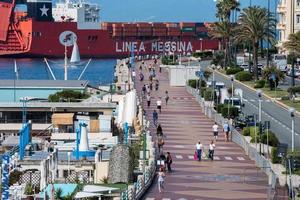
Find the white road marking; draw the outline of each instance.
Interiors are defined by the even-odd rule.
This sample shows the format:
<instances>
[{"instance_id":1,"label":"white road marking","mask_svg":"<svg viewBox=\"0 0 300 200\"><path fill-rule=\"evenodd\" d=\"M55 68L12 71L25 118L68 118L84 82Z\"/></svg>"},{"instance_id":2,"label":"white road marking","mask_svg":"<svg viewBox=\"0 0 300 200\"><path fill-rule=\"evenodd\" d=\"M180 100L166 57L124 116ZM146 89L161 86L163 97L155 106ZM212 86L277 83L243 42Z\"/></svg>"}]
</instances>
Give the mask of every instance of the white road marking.
<instances>
[{"instance_id":1,"label":"white road marking","mask_svg":"<svg viewBox=\"0 0 300 200\"><path fill-rule=\"evenodd\" d=\"M225 160L233 160L231 157L225 156Z\"/></svg>"},{"instance_id":2,"label":"white road marking","mask_svg":"<svg viewBox=\"0 0 300 200\"><path fill-rule=\"evenodd\" d=\"M184 148L184 146L182 145L175 145L172 147L177 148Z\"/></svg>"},{"instance_id":3,"label":"white road marking","mask_svg":"<svg viewBox=\"0 0 300 200\"><path fill-rule=\"evenodd\" d=\"M194 156L188 156L189 159L194 159Z\"/></svg>"},{"instance_id":4,"label":"white road marking","mask_svg":"<svg viewBox=\"0 0 300 200\"><path fill-rule=\"evenodd\" d=\"M238 160L242 161L246 160L242 157L237 157Z\"/></svg>"},{"instance_id":5,"label":"white road marking","mask_svg":"<svg viewBox=\"0 0 300 200\"><path fill-rule=\"evenodd\" d=\"M172 200L169 198L162 198L162 200Z\"/></svg>"},{"instance_id":6,"label":"white road marking","mask_svg":"<svg viewBox=\"0 0 300 200\"><path fill-rule=\"evenodd\" d=\"M147 198L144 200L155 200L155 198Z\"/></svg>"},{"instance_id":7,"label":"white road marking","mask_svg":"<svg viewBox=\"0 0 300 200\"><path fill-rule=\"evenodd\" d=\"M217 156L214 156L214 160L219 160L221 159Z\"/></svg>"},{"instance_id":8,"label":"white road marking","mask_svg":"<svg viewBox=\"0 0 300 200\"><path fill-rule=\"evenodd\" d=\"M183 156L181 155L176 155L175 157L178 159L183 159Z\"/></svg>"}]
</instances>

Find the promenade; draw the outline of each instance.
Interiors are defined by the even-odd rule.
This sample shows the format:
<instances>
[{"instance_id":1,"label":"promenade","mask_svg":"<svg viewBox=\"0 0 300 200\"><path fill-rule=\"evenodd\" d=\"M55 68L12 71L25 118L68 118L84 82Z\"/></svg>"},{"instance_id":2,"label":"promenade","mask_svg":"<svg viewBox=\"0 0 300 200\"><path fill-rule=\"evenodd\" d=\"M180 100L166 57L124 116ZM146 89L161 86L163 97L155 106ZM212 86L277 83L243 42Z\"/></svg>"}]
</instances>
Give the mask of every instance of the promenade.
<instances>
[{"instance_id":1,"label":"promenade","mask_svg":"<svg viewBox=\"0 0 300 200\"><path fill-rule=\"evenodd\" d=\"M206 200L237 199L258 200L267 199L267 176L259 169L255 165L255 163L248 158L240 147L234 143L224 141L224 136L222 132L222 125L219 125L219 137L216 145L214 161L206 160L199 162L194 160L195 143L200 139L203 145L207 154L209 144L213 138L212 133L212 126L214 121L206 117L202 112L200 107L192 95L188 94L184 87L170 87L168 80L168 73L164 70L160 74L157 68L156 73L160 83L159 91L151 90L151 103L150 108L147 108L147 103L144 99L144 108L146 111L147 118L151 123L151 129L154 137L157 129L153 126L152 119L152 113L156 106L156 100L162 96L162 113L159 114L158 121L162 126L164 135L166 135L164 149L165 154L168 150L173 157L172 173L166 173L165 184L165 188L162 193L159 193L157 185L157 177L145 196L144 199L149 200L179 200ZM148 82L148 70L142 69L146 79L141 83L138 79L139 70L137 66L136 72L137 76L136 87L138 94L141 95L142 86ZM169 93L170 99L167 107L164 100L166 89Z\"/></svg>"}]
</instances>

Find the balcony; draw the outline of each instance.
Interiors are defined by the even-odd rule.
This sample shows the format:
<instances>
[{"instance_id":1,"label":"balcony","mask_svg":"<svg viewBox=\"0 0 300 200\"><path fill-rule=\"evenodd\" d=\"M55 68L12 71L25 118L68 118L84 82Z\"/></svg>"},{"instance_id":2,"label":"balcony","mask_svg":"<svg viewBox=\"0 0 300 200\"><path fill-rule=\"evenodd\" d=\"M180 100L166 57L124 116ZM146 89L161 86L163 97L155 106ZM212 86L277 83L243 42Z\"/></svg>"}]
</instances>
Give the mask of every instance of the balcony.
<instances>
[{"instance_id":1,"label":"balcony","mask_svg":"<svg viewBox=\"0 0 300 200\"><path fill-rule=\"evenodd\" d=\"M278 25L275 27L279 30L285 30L286 28L286 24L284 22L280 22L276 24Z\"/></svg>"},{"instance_id":2,"label":"balcony","mask_svg":"<svg viewBox=\"0 0 300 200\"><path fill-rule=\"evenodd\" d=\"M277 8L277 12L280 13L286 13L287 12L286 5L284 4L278 4Z\"/></svg>"}]
</instances>

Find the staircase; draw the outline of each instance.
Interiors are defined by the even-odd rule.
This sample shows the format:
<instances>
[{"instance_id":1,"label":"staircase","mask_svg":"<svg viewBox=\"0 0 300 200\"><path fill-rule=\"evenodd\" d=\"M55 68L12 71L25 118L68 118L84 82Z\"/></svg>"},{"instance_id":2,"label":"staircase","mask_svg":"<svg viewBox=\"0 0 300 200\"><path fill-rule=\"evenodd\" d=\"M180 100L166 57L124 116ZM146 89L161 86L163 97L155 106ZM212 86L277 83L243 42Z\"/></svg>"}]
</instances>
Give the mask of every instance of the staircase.
<instances>
[{"instance_id":1,"label":"staircase","mask_svg":"<svg viewBox=\"0 0 300 200\"><path fill-rule=\"evenodd\" d=\"M15 52L23 52L27 50L28 48L28 47L24 42L16 25L10 25L7 34L7 40L5 41L0 41L0 53L1 55L1 51L4 55L6 51L8 53Z\"/></svg>"}]
</instances>

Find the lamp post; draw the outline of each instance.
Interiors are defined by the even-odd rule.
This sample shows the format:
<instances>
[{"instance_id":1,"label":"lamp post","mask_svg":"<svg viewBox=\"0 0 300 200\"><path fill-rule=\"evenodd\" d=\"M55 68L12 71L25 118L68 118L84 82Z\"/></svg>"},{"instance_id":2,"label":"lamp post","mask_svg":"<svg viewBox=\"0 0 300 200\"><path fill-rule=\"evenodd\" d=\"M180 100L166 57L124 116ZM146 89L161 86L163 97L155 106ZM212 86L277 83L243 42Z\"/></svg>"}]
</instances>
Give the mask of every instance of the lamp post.
<instances>
[{"instance_id":1,"label":"lamp post","mask_svg":"<svg viewBox=\"0 0 300 200\"><path fill-rule=\"evenodd\" d=\"M261 123L262 119L260 118L262 118L261 113L261 104L262 90L258 89L256 92L258 96L259 100L259 130L260 136L259 135L260 139L259 151L261 155L261 137L262 139L261 134L262 136L261 128L262 124Z\"/></svg>"},{"instance_id":2,"label":"lamp post","mask_svg":"<svg viewBox=\"0 0 300 200\"><path fill-rule=\"evenodd\" d=\"M267 24L268 22L267 28L268 26L267 31L267 67L269 67L269 30L270 16L270 0L268 0L268 11Z\"/></svg>"},{"instance_id":3,"label":"lamp post","mask_svg":"<svg viewBox=\"0 0 300 200\"><path fill-rule=\"evenodd\" d=\"M294 120L295 112L295 108L291 108L293 107L289 108L289 112L292 119L292 153L294 153L294 149L295 143L294 139L295 135L294 126Z\"/></svg>"},{"instance_id":4,"label":"lamp post","mask_svg":"<svg viewBox=\"0 0 300 200\"><path fill-rule=\"evenodd\" d=\"M203 49L203 38L198 39L200 40L200 50L202 53Z\"/></svg>"},{"instance_id":5,"label":"lamp post","mask_svg":"<svg viewBox=\"0 0 300 200\"><path fill-rule=\"evenodd\" d=\"M233 105L234 90L233 86L234 80L234 75L230 75L231 81L231 90L232 88L231 97L231 105L233 108L234 103Z\"/></svg>"},{"instance_id":6,"label":"lamp post","mask_svg":"<svg viewBox=\"0 0 300 200\"><path fill-rule=\"evenodd\" d=\"M67 153L68 157L68 178L70 175L70 162L71 156L71 152L69 152Z\"/></svg>"}]
</instances>

